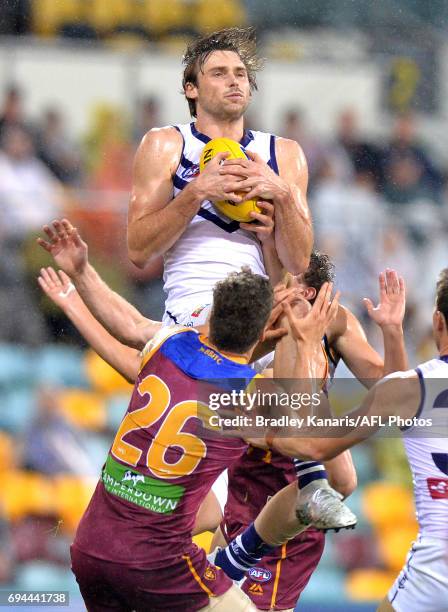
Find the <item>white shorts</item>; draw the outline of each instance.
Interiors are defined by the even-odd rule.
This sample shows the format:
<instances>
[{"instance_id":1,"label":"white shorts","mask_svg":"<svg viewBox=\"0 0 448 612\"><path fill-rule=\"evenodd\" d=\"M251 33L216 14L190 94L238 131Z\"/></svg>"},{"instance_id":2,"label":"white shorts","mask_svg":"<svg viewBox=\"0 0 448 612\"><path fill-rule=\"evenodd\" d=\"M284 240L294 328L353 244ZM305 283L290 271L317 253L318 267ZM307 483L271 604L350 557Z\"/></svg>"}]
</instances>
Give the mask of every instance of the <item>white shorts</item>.
<instances>
[{"instance_id":1,"label":"white shorts","mask_svg":"<svg viewBox=\"0 0 448 612\"><path fill-rule=\"evenodd\" d=\"M413 544L409 552L404 566L388 594L389 601L396 612L447 612L448 608L448 540L419 535L417 540Z\"/></svg>"}]
</instances>

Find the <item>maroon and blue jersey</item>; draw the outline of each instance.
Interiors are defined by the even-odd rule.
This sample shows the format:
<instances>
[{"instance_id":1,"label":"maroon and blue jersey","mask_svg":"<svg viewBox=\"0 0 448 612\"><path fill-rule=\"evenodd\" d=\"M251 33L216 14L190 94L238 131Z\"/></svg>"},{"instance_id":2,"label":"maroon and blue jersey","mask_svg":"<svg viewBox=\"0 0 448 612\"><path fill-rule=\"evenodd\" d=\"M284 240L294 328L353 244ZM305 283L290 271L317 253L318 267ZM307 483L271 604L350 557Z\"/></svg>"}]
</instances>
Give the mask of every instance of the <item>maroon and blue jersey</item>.
<instances>
[{"instance_id":1,"label":"maroon and blue jersey","mask_svg":"<svg viewBox=\"0 0 448 612\"><path fill-rule=\"evenodd\" d=\"M218 475L244 452L246 445L241 438L227 437L207 427L208 405L200 398L206 398L210 389L217 391L231 379L238 379L242 389L255 377L255 372L243 361L232 360L217 352L194 330L182 328L164 332L164 337L149 345L144 356L128 409L120 425L104 466L102 475L89 506L79 526L74 545L81 552L100 559L146 569L164 568L197 550L191 539L192 528L200 505Z\"/></svg>"}]
</instances>

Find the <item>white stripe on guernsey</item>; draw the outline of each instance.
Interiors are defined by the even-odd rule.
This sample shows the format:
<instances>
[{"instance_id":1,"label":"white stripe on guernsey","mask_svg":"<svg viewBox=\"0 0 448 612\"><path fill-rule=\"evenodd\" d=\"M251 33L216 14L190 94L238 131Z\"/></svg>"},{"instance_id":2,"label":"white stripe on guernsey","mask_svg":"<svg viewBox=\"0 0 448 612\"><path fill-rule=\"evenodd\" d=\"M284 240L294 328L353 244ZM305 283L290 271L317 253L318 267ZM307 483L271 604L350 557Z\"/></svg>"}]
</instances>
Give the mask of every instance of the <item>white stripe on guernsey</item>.
<instances>
[{"instance_id":1,"label":"white stripe on guernsey","mask_svg":"<svg viewBox=\"0 0 448 612\"><path fill-rule=\"evenodd\" d=\"M306 474L321 471L322 471L325 469L321 466L317 466L302 470L297 471L297 476L301 476Z\"/></svg>"},{"instance_id":2,"label":"white stripe on guernsey","mask_svg":"<svg viewBox=\"0 0 448 612\"><path fill-rule=\"evenodd\" d=\"M294 465L297 467L304 467L322 465L315 461L303 461L294 459Z\"/></svg>"},{"instance_id":3,"label":"white stripe on guernsey","mask_svg":"<svg viewBox=\"0 0 448 612\"><path fill-rule=\"evenodd\" d=\"M231 564L238 569L243 571L247 571L251 566L251 565L242 564L237 561L233 555L234 554L231 548L230 548L226 550L226 555Z\"/></svg>"}]
</instances>

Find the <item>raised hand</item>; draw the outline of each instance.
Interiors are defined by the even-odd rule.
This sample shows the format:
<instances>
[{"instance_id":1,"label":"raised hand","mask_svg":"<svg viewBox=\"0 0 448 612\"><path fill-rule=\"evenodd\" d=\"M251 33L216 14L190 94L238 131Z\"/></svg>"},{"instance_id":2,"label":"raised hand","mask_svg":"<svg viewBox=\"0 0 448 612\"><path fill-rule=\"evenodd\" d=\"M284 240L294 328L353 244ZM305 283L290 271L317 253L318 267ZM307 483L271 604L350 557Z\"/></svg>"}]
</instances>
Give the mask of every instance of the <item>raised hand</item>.
<instances>
[{"instance_id":1,"label":"raised hand","mask_svg":"<svg viewBox=\"0 0 448 612\"><path fill-rule=\"evenodd\" d=\"M38 278L38 283L46 295L58 306L63 310L70 304L80 299L75 287L68 276L61 269L57 272L51 267L41 268Z\"/></svg>"},{"instance_id":2,"label":"raised hand","mask_svg":"<svg viewBox=\"0 0 448 612\"><path fill-rule=\"evenodd\" d=\"M326 282L322 286L317 295L313 305L302 317L298 317L294 312L290 304L286 301L282 303L282 307L287 314L293 336L299 341L316 344L320 343L328 327L338 312L340 291L336 292L333 298L331 296L333 287L333 283ZM302 298L303 302L309 303Z\"/></svg>"},{"instance_id":3,"label":"raised hand","mask_svg":"<svg viewBox=\"0 0 448 612\"><path fill-rule=\"evenodd\" d=\"M37 238L37 243L52 256L56 264L67 274L72 277L83 272L88 262L88 249L87 245L81 238L77 229L66 219L61 220L55 220L49 225L44 225L43 230L49 239L46 241L41 238Z\"/></svg>"},{"instance_id":4,"label":"raised hand","mask_svg":"<svg viewBox=\"0 0 448 612\"><path fill-rule=\"evenodd\" d=\"M300 290L293 288L288 288L283 284L278 284L274 289L274 304L264 330L262 340L265 341L276 341L287 334L288 332L287 328L278 326L278 320L284 312L283 303L286 302L290 304L296 302L301 299Z\"/></svg>"},{"instance_id":5,"label":"raised hand","mask_svg":"<svg viewBox=\"0 0 448 612\"><path fill-rule=\"evenodd\" d=\"M363 301L370 317L375 323L381 327L386 326L401 326L404 318L405 310L406 296L404 279L398 276L397 272L391 269L387 269L379 274L379 301L376 307L369 298L364 298Z\"/></svg>"},{"instance_id":6,"label":"raised hand","mask_svg":"<svg viewBox=\"0 0 448 612\"><path fill-rule=\"evenodd\" d=\"M237 176L225 175L221 173L222 164L229 153L225 152L218 152L206 165L204 169L192 183L193 188L197 190L203 200L207 199L213 202L225 200L230 200L238 204L244 200L239 193L242 178Z\"/></svg>"}]
</instances>

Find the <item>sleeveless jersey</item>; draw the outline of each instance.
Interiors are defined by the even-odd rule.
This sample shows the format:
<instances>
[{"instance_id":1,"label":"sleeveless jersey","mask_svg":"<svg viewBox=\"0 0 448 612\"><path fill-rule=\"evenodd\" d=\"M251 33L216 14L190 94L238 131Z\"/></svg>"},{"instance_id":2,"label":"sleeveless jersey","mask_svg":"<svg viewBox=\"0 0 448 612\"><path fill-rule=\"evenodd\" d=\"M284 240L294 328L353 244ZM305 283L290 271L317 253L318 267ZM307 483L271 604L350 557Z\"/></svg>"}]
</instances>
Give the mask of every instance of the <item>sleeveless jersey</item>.
<instances>
[{"instance_id":1,"label":"sleeveless jersey","mask_svg":"<svg viewBox=\"0 0 448 612\"><path fill-rule=\"evenodd\" d=\"M249 266L251 271L266 276L260 241L251 233L240 229L238 222L230 220L216 209L210 201L204 201L199 211L176 242L164 255L164 289L167 294L165 309L171 313L173 319L178 317L187 310L202 304L212 303L213 286L233 271L239 271L243 265ZM174 126L183 137L183 148L180 162L173 179L175 197L199 172L199 161L202 150L210 138L196 130L195 123ZM257 152L277 174L278 170L275 154L275 137L271 134L255 131L246 131L241 143L247 150Z\"/></svg>"},{"instance_id":2,"label":"sleeveless jersey","mask_svg":"<svg viewBox=\"0 0 448 612\"><path fill-rule=\"evenodd\" d=\"M102 477L78 529L74 546L86 554L104 560L118 562L134 567L156 569L174 564L192 545L191 532L199 506L218 475L243 453L247 445L239 438L226 436L207 427L207 418L200 419L201 409L207 415L207 399L210 389L217 391L227 388L230 379L239 379L239 388L244 389L256 375L247 364L228 359L209 347L205 339L193 330L184 328L165 329L156 341L149 344L145 352L128 409L119 428L103 469Z\"/></svg>"},{"instance_id":3,"label":"sleeveless jersey","mask_svg":"<svg viewBox=\"0 0 448 612\"><path fill-rule=\"evenodd\" d=\"M414 490L417 514L421 534L427 536L448 539L448 440L447 436L448 426L448 355L441 358L433 359L420 365L416 370L419 376L421 387L421 401L417 417L424 419L431 419L433 425L419 428L418 424L405 431L404 443L413 477ZM427 433L433 437L423 437Z\"/></svg>"}]
</instances>

